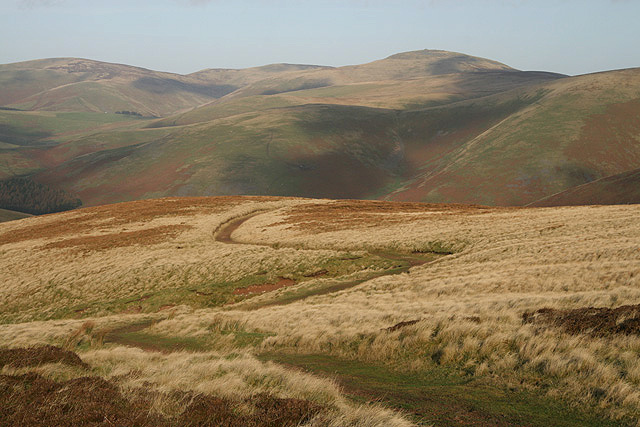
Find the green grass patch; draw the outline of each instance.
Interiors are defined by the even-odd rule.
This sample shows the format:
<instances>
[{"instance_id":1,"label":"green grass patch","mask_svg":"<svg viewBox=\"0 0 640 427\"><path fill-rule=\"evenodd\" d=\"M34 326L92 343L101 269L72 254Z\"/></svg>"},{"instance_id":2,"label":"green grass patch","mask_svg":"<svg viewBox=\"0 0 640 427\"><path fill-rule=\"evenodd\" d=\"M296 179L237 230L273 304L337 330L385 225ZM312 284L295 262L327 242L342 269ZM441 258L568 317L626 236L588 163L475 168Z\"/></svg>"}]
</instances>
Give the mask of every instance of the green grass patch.
<instances>
[{"instance_id":1,"label":"green grass patch","mask_svg":"<svg viewBox=\"0 0 640 427\"><path fill-rule=\"evenodd\" d=\"M294 280L296 286L291 286L293 293L286 292L280 303L284 303L327 291L331 287L351 286L348 281L342 281L338 278L364 270L373 270L357 282L360 283L370 278L395 272L398 268L406 270L408 263L372 255L362 256L346 253L337 257L329 258L324 262L312 264L301 259L299 263L278 268L261 268L254 273L233 281L216 280L204 281L198 284L188 284L160 289L162 278L158 284L158 289L131 296L119 297L108 300L78 301L76 297L61 291L56 283L48 284L56 294L56 298L68 300L74 297L75 303L62 305L56 310L34 313L32 320L46 320L66 318L80 318L106 315L116 313L152 313L169 309L174 306L186 305L196 309L219 307L247 300L261 293L235 294L234 290L269 284L274 284L283 278ZM310 290L304 287L304 282L318 278L337 279L318 289ZM10 323L13 317L20 315L25 307L17 306L5 311L1 323ZM238 336L239 341L254 339L249 336L243 337Z\"/></svg>"},{"instance_id":2,"label":"green grass patch","mask_svg":"<svg viewBox=\"0 0 640 427\"><path fill-rule=\"evenodd\" d=\"M418 373L407 373L396 371L389 367L321 355L277 354L271 353L258 356L263 360L268 360L304 369L310 372L335 378L343 387L349 397L358 402L374 401L406 413L417 423L439 426L468 425L585 426L616 426L622 423L603 419L594 414L571 408L563 402L528 392L493 385L484 380L467 377L443 367L438 367Z\"/></svg>"},{"instance_id":3,"label":"green grass patch","mask_svg":"<svg viewBox=\"0 0 640 427\"><path fill-rule=\"evenodd\" d=\"M120 114L83 112L44 112L0 111L0 128L5 130L0 134L2 141L22 145L30 145L41 140L56 139L58 134L65 133L78 133L91 130L103 125L114 123L145 122L141 119Z\"/></svg>"}]
</instances>

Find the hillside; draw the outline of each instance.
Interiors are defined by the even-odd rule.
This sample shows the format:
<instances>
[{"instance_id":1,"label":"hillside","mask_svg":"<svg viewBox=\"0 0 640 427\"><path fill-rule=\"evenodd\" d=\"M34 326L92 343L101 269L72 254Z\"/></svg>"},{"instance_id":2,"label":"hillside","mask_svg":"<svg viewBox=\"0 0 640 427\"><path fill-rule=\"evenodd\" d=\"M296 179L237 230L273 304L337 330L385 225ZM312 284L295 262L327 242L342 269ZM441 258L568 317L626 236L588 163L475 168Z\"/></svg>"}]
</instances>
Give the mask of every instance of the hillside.
<instances>
[{"instance_id":1,"label":"hillside","mask_svg":"<svg viewBox=\"0 0 640 427\"><path fill-rule=\"evenodd\" d=\"M587 205L635 204L640 204L640 169L636 169L631 171L599 179L564 191L550 196L530 204L530 206L564 206Z\"/></svg>"},{"instance_id":2,"label":"hillside","mask_svg":"<svg viewBox=\"0 0 640 427\"><path fill-rule=\"evenodd\" d=\"M540 96L533 104L505 118L482 132L470 136L458 147L448 152L434 164L427 166L421 175L386 197L396 200L440 201L505 205L520 205L533 202L541 198L593 180L636 169L640 162L640 69L630 69L568 78L538 86L535 90Z\"/></svg>"},{"instance_id":3,"label":"hillside","mask_svg":"<svg viewBox=\"0 0 640 427\"><path fill-rule=\"evenodd\" d=\"M31 215L23 213L12 211L4 209L0 209L0 222L12 221L15 220L29 217Z\"/></svg>"},{"instance_id":4,"label":"hillside","mask_svg":"<svg viewBox=\"0 0 640 427\"><path fill-rule=\"evenodd\" d=\"M132 144L72 159L38 175L38 179L80 194L81 199L91 204L169 195L234 194L278 195L345 198L386 198L394 200L522 205L598 178L627 171L640 162L637 140L640 130L637 118L640 74L636 69L591 76L582 76L425 109L399 111L394 109L330 104L295 105L291 98L278 95L236 101L204 107L174 120L174 126L154 124L152 129L126 132ZM81 140L59 147L71 152L97 139L95 135L85 142ZM624 82L629 84L630 90L613 91ZM113 135L101 135L100 140L106 145ZM146 178L161 176L161 180Z\"/></svg>"},{"instance_id":5,"label":"hillside","mask_svg":"<svg viewBox=\"0 0 640 427\"><path fill-rule=\"evenodd\" d=\"M478 425L585 426L634 425L640 415L639 300L639 205L547 208L510 208L346 200L342 201L271 197L216 197L149 200L87 208L0 224L0 270L5 274L0 289L0 385L11 392L0 394L3 421L35 418L87 420L95 412L125 424L170 425L200 418L248 423L282 418L290 425ZM55 413L62 399L66 409Z\"/></svg>"},{"instance_id":6,"label":"hillside","mask_svg":"<svg viewBox=\"0 0 640 427\"><path fill-rule=\"evenodd\" d=\"M278 75L255 82L230 95L230 97L239 97L261 95L270 95L293 92L303 90L376 82L402 82L429 77L466 74L512 72L517 74L518 71L498 62L454 52L434 50L423 50L394 55L384 59L365 64L332 68L309 70L293 75ZM550 72L548 78L554 78ZM556 79L562 75L555 75Z\"/></svg>"},{"instance_id":7,"label":"hillside","mask_svg":"<svg viewBox=\"0 0 640 427\"><path fill-rule=\"evenodd\" d=\"M0 178L29 175L37 181L76 195L87 205L169 196L237 195L242 194L340 198L383 199L405 201L475 203L491 205L524 205L595 180L637 169L640 164L640 68L569 77L551 73L518 71L494 61L451 52L426 50L400 54L372 63L338 68L283 64L239 70L210 69L179 77L126 66L80 61L67 72L74 60L47 60L1 66L13 73L20 67L54 76L55 88L72 87L85 81L100 82L103 88L117 84L140 90L140 79L158 79L158 90L146 86L153 99L137 94L134 99L165 108L167 112L157 119L121 114L41 110L63 105L7 104L6 108L33 107L38 111L0 110ZM186 85L195 82L202 88L228 87L229 94L192 91ZM135 104L121 104L118 111L144 111ZM183 82L179 86L164 85L162 78ZM173 104L173 95L183 104ZM82 82L67 82L82 77Z\"/></svg>"},{"instance_id":8,"label":"hillside","mask_svg":"<svg viewBox=\"0 0 640 427\"><path fill-rule=\"evenodd\" d=\"M219 84L214 81L168 73L158 72L136 67L75 58L57 58L0 65L0 83L3 88L0 92L0 105L21 110L32 110L113 113L117 111L134 111L146 116L160 116L193 107L232 92L237 87L227 84Z\"/></svg>"},{"instance_id":9,"label":"hillside","mask_svg":"<svg viewBox=\"0 0 640 427\"><path fill-rule=\"evenodd\" d=\"M299 89L332 85L336 82L349 83L366 81L397 80L460 72L496 70L511 70L506 66L495 62L460 54L437 51L401 55L359 66L336 68L310 65L276 64L239 70L227 69L208 69L186 75L159 72L121 64L115 64L76 58L55 58L0 65L0 83L3 87L0 97L0 106L22 110L70 111L79 112L100 112L133 111L146 116L162 116L195 107L233 92L238 92L233 96L244 96L257 90L269 94ZM331 84L316 83L325 80Z\"/></svg>"}]
</instances>

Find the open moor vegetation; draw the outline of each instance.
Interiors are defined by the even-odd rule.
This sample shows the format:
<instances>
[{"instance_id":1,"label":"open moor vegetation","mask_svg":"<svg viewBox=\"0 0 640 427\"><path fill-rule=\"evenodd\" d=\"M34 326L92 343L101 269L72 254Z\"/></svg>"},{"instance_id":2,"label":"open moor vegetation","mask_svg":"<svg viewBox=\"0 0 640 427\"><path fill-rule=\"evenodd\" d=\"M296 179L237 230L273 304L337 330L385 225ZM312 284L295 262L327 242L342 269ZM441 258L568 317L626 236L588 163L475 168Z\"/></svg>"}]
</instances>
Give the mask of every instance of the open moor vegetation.
<instances>
[{"instance_id":1,"label":"open moor vegetation","mask_svg":"<svg viewBox=\"0 0 640 427\"><path fill-rule=\"evenodd\" d=\"M640 337L638 328L640 231L637 226L638 205L543 208L519 208L268 197L223 197L219 198L171 198L106 205L0 224L0 261L4 279L0 294L2 383L16 394L27 381L34 390L97 390L78 402L71 398L69 417L87 405L117 417L135 413L143 423L170 423L232 413L248 425L278 412L294 425L524 425L634 425L640 414ZM22 413L24 402L56 402L56 394L42 391L6 402L12 417ZM9 351L31 354L31 366L16 364ZM42 415L55 417L56 404L42 403Z\"/></svg>"}]
</instances>

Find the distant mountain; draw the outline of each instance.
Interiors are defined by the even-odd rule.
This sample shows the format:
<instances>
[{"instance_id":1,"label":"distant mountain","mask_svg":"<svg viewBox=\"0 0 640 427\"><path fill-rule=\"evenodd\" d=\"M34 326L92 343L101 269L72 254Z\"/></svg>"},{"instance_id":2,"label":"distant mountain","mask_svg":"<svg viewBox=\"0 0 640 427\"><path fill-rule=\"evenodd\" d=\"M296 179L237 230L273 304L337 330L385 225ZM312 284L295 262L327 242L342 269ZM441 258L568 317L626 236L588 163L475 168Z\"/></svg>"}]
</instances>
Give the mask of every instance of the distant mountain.
<instances>
[{"instance_id":1,"label":"distant mountain","mask_svg":"<svg viewBox=\"0 0 640 427\"><path fill-rule=\"evenodd\" d=\"M426 50L399 54L367 64L336 68L308 65L278 64L241 70L208 69L184 76L85 60L46 60L0 66L0 78L13 78L0 95L4 105L0 112L0 179L21 175L79 196L84 205L175 195L216 195L243 194L346 198L376 198L413 201L475 203L494 205L524 205L583 184L640 168L640 68L571 77L545 72L519 71L494 61L451 52ZM107 114L86 108L89 92L58 98L52 95L72 89L82 92L88 83L95 85L100 101L110 94L119 100ZM34 83L19 83L20 66ZM137 112L145 117L119 114L115 111Z\"/></svg>"},{"instance_id":2,"label":"distant mountain","mask_svg":"<svg viewBox=\"0 0 640 427\"><path fill-rule=\"evenodd\" d=\"M238 88L230 83L219 84L208 79L153 71L142 68L75 58L57 58L24 62L0 66L0 105L26 110L67 111L113 112L123 110L134 111L147 116L160 116L196 106L227 94Z\"/></svg>"},{"instance_id":3,"label":"distant mountain","mask_svg":"<svg viewBox=\"0 0 640 427\"><path fill-rule=\"evenodd\" d=\"M376 82L405 82L417 79L432 78L438 76L447 76L476 73L520 73L519 71L498 62L453 52L449 52L437 50L423 50L394 55L384 59L365 64L333 68L328 68L302 71L294 75L278 75L258 81L239 90L230 96L270 95L316 88L320 88ZM546 73L536 73L538 79L563 77L559 74Z\"/></svg>"}]
</instances>

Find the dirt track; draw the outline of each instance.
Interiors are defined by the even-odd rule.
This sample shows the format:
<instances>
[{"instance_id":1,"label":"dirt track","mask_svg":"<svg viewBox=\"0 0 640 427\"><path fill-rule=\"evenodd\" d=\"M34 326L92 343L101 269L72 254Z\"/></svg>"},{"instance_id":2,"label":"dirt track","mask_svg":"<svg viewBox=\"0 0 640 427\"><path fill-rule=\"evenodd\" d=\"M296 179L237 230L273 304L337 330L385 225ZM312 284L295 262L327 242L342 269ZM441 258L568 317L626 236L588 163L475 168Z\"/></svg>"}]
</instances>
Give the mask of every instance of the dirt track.
<instances>
[{"instance_id":1,"label":"dirt track","mask_svg":"<svg viewBox=\"0 0 640 427\"><path fill-rule=\"evenodd\" d=\"M233 219L221 225L219 229L214 232L214 236L215 240L222 243L231 244L244 244L241 242L237 242L231 238L232 233L238 229L243 223L256 216L266 212L267 211L259 211L251 214Z\"/></svg>"},{"instance_id":2,"label":"dirt track","mask_svg":"<svg viewBox=\"0 0 640 427\"><path fill-rule=\"evenodd\" d=\"M439 255L431 254L405 254L396 252L384 251L375 251L370 254L404 264L403 266L397 267L380 272L380 271L371 272L363 278L349 280L340 282L317 290L310 294L303 294L282 300L265 303L260 305L260 308L264 306L285 304L314 295L322 295L339 291L350 288L375 278L408 272L413 267L422 265L434 260ZM248 215L233 219L221 225L214 233L215 240L222 243L231 244L246 244L273 247L271 244L253 243L245 243L236 241L232 238L232 234L248 220L268 211L259 211ZM277 283L252 286L245 288L239 288L234 291L235 294L246 294L270 292L285 287L295 286L297 283L289 279L281 278ZM384 207L390 203L381 202L374 205L374 208L379 209L380 205ZM405 204L415 209L415 204Z\"/></svg>"}]
</instances>

